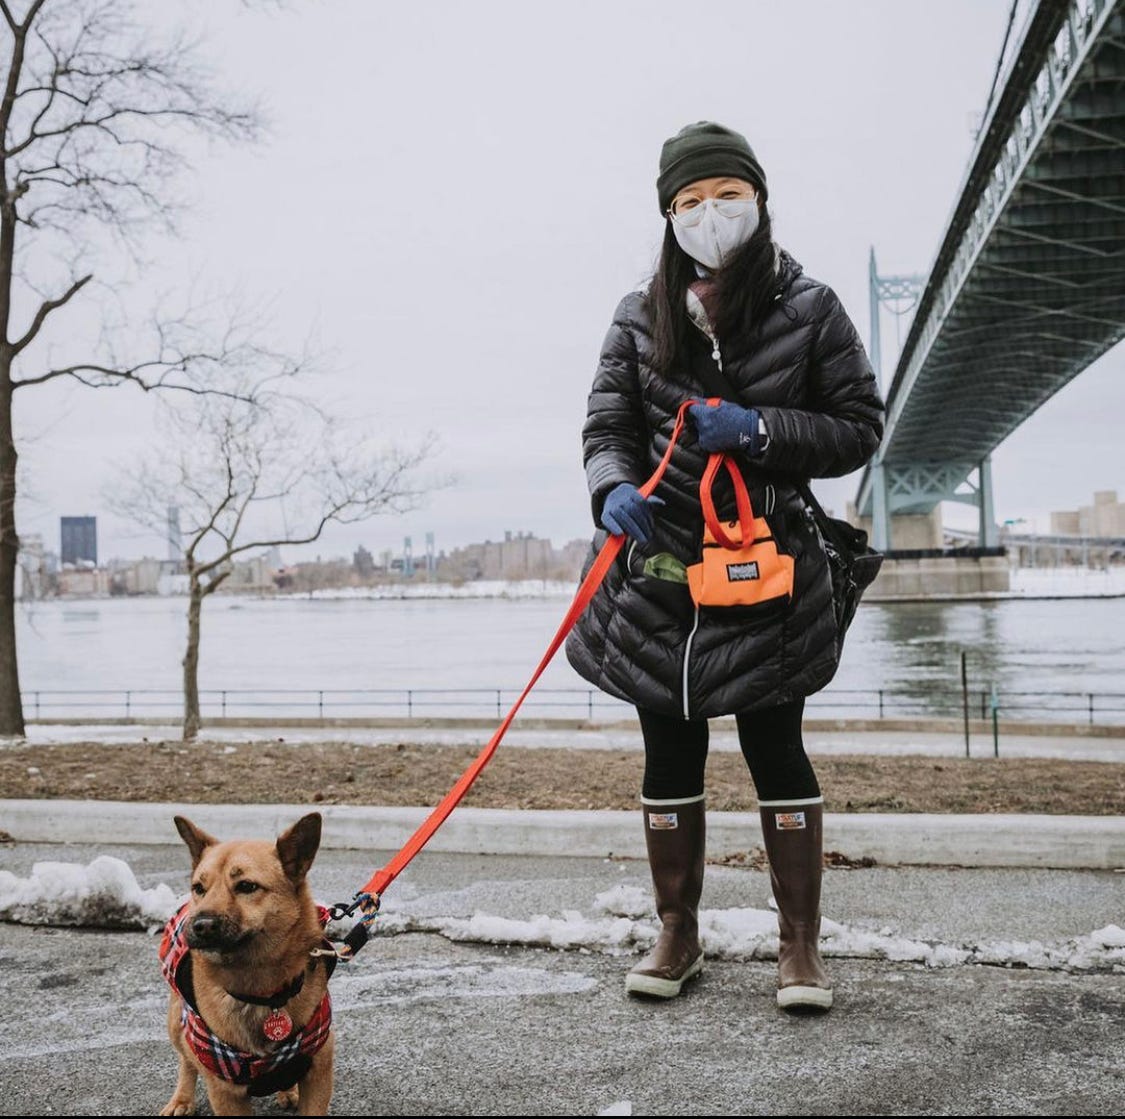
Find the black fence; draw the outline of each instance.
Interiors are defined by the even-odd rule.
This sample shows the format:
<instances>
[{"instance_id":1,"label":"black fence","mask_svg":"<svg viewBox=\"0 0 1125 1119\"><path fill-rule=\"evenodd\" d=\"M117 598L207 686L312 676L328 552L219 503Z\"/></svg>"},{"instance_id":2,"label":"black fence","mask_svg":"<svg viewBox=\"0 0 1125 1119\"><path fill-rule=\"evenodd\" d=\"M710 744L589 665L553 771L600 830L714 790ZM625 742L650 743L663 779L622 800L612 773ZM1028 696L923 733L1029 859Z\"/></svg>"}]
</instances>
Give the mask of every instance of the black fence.
<instances>
[{"instance_id":1,"label":"black fence","mask_svg":"<svg viewBox=\"0 0 1125 1119\"><path fill-rule=\"evenodd\" d=\"M1125 692L1035 691L1022 692L948 686L871 689L827 689L808 698L805 711L809 717L831 719L964 718L1002 718L1008 721L1101 725L1125 725ZM475 688L471 689L380 689L358 690L322 689L200 690L200 705L202 718L313 718L317 719L410 718L502 718L518 698L521 688ZM179 690L50 690L26 690L23 695L25 717L36 720L96 718L165 718L174 723L183 715L183 695ZM632 717L634 708L591 688L556 689L534 689L521 708L522 716L597 721Z\"/></svg>"}]
</instances>

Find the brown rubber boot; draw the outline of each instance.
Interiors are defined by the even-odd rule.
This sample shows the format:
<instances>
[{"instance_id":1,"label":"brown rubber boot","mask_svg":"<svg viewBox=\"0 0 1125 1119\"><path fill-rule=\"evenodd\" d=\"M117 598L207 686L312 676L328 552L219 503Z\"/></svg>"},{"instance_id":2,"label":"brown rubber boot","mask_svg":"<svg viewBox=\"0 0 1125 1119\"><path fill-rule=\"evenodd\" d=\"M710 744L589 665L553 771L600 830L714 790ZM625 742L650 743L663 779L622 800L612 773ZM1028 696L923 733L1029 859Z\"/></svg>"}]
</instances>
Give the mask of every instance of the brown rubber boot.
<instances>
[{"instance_id":1,"label":"brown rubber boot","mask_svg":"<svg viewBox=\"0 0 1125 1119\"><path fill-rule=\"evenodd\" d=\"M705 838L705 805L702 797L695 800L642 805L649 862L653 880L657 913L662 923L662 929L653 948L626 976L626 990L630 993L670 999L680 994L683 983L702 971L703 955L698 936L698 908L703 884Z\"/></svg>"},{"instance_id":2,"label":"brown rubber boot","mask_svg":"<svg viewBox=\"0 0 1125 1119\"><path fill-rule=\"evenodd\" d=\"M760 805L760 814L774 897L777 904L779 929L779 975L778 1006L784 1009L830 1009L833 1001L832 987L819 953L823 802L818 799L815 803L770 801Z\"/></svg>"}]
</instances>

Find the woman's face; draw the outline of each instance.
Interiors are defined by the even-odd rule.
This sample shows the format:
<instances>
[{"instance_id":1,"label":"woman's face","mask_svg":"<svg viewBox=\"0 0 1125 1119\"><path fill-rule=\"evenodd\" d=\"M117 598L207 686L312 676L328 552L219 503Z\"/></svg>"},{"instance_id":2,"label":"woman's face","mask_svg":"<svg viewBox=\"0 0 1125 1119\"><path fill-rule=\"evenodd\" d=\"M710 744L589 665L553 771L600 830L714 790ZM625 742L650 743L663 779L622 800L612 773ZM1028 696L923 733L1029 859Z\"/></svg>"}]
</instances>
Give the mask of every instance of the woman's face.
<instances>
[{"instance_id":1,"label":"woman's face","mask_svg":"<svg viewBox=\"0 0 1125 1119\"><path fill-rule=\"evenodd\" d=\"M748 181L731 177L713 177L695 181L681 189L674 197L670 207L670 213L674 215L682 214L701 205L709 199L753 200L758 196L755 187Z\"/></svg>"}]
</instances>

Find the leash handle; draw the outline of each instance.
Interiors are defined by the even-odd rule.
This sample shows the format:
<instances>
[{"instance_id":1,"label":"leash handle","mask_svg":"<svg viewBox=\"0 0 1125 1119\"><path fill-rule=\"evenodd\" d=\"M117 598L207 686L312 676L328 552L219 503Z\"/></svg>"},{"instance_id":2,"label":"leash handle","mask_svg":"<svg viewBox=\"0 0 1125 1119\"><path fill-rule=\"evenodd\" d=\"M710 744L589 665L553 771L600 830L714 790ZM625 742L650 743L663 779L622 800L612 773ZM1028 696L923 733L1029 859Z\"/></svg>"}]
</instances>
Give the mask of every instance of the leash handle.
<instances>
[{"instance_id":1,"label":"leash handle","mask_svg":"<svg viewBox=\"0 0 1125 1119\"><path fill-rule=\"evenodd\" d=\"M624 534L610 534L577 592L555 635L528 683L488 743L443 799L431 812L399 852L380 870L375 873L360 892L377 899L421 850L465 795L495 752L522 704L593 597L625 542ZM682 433L688 407L700 401L688 399L680 405L669 444L659 465L652 475L638 490L646 498L651 496L666 471L676 444Z\"/></svg>"}]
</instances>

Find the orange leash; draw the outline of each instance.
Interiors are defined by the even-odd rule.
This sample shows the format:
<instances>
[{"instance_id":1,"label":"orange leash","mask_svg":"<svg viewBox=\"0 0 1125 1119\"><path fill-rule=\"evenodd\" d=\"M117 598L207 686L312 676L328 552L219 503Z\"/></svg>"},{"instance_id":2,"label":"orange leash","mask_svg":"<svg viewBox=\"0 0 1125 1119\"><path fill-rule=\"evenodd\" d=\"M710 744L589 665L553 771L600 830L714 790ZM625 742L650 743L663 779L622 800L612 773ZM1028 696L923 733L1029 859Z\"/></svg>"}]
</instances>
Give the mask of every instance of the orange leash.
<instances>
[{"instance_id":1,"label":"orange leash","mask_svg":"<svg viewBox=\"0 0 1125 1119\"><path fill-rule=\"evenodd\" d=\"M338 919L360 910L360 919L343 942L331 952L326 949L315 950L313 956L334 954L341 960L349 960L365 944L379 907L379 899L385 890L423 848L465 795L495 752L522 704L593 597L625 542L625 535L610 535L598 554L549 646L528 683L488 743L448 793L423 822L396 855L367 882L351 904L334 906L330 911L333 918ZM690 398L681 404L666 452L654 473L638 490L645 498L651 496L666 470L684 426L687 408L700 401Z\"/></svg>"}]
</instances>

